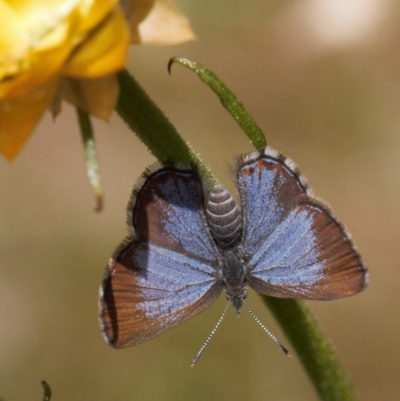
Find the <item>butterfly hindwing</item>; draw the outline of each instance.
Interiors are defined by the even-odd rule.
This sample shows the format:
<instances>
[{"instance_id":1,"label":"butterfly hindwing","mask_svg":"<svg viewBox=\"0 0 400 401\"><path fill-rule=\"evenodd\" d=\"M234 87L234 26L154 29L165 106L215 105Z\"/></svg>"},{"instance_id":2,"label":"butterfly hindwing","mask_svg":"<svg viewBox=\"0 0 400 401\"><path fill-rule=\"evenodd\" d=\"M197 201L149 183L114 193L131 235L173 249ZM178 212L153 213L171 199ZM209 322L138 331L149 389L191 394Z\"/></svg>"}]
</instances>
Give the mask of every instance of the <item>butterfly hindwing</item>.
<instances>
[{"instance_id":1,"label":"butterfly hindwing","mask_svg":"<svg viewBox=\"0 0 400 401\"><path fill-rule=\"evenodd\" d=\"M120 348L139 344L152 338L196 315L206 308L220 295L222 288L213 275L214 269L207 265L198 262L187 256L147 243L137 241L130 244L114 258L110 260L101 289L100 304L100 318L103 333L108 343L116 348Z\"/></svg>"},{"instance_id":2,"label":"butterfly hindwing","mask_svg":"<svg viewBox=\"0 0 400 401\"><path fill-rule=\"evenodd\" d=\"M245 257L248 270L247 281L250 286L261 293L276 297L310 299L334 299L352 295L360 291L366 284L366 269L346 230L338 220L334 217L326 204L312 196L307 186L305 178L300 175L294 163L270 148L246 156L238 162L237 183L241 199L243 226L241 249Z\"/></svg>"}]
</instances>

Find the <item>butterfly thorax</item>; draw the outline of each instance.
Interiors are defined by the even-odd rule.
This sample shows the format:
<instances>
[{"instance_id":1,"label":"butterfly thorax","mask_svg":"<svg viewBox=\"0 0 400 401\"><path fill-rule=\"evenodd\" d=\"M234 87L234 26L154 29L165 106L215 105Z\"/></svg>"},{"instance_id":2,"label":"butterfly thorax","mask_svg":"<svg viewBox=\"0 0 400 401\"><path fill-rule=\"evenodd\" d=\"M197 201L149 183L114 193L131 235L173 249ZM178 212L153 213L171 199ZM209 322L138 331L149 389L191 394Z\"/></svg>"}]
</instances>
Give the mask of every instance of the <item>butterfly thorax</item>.
<instances>
[{"instance_id":1,"label":"butterfly thorax","mask_svg":"<svg viewBox=\"0 0 400 401\"><path fill-rule=\"evenodd\" d=\"M221 254L220 264L222 267L222 279L225 286L226 296L228 300L230 300L235 308L238 315L240 314L242 304L247 295L245 276L245 268L243 262L235 249L224 251Z\"/></svg>"}]
</instances>

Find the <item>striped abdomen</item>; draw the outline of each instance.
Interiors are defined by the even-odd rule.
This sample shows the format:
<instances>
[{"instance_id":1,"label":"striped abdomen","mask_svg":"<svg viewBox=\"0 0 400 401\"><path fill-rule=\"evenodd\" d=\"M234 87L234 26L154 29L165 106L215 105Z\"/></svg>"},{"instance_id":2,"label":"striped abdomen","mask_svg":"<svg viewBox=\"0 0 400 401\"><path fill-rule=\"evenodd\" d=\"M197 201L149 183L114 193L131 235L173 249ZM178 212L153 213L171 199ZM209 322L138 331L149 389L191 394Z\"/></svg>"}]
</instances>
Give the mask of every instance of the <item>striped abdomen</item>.
<instances>
[{"instance_id":1,"label":"striped abdomen","mask_svg":"<svg viewBox=\"0 0 400 401\"><path fill-rule=\"evenodd\" d=\"M208 201L206 212L211 233L218 246L222 248L228 248L234 246L240 238L242 230L240 211L235 201L229 192L220 185L216 185L210 194Z\"/></svg>"}]
</instances>

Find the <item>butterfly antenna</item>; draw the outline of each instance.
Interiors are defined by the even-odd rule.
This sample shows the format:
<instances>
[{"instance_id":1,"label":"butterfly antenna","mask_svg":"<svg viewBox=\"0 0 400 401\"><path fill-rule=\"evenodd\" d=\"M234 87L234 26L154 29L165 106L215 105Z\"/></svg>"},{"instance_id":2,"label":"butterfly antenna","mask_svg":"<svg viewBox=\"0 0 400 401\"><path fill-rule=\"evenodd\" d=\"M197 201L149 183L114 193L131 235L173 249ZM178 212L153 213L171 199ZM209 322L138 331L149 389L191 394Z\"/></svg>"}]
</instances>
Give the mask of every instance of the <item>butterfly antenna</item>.
<instances>
[{"instance_id":1,"label":"butterfly antenna","mask_svg":"<svg viewBox=\"0 0 400 401\"><path fill-rule=\"evenodd\" d=\"M286 347L284 347L280 341L272 334L256 316L254 313L247 304L247 303L243 301L243 303L246 309L250 315L259 325L272 339L277 345L279 345L282 350L287 356L291 357L291 354Z\"/></svg>"},{"instance_id":2,"label":"butterfly antenna","mask_svg":"<svg viewBox=\"0 0 400 401\"><path fill-rule=\"evenodd\" d=\"M231 301L228 301L228 302L221 316L211 332L206 340L194 358L191 364L191 368L192 367L197 363L206 347L214 335L216 331L220 325L226 314Z\"/></svg>"}]
</instances>

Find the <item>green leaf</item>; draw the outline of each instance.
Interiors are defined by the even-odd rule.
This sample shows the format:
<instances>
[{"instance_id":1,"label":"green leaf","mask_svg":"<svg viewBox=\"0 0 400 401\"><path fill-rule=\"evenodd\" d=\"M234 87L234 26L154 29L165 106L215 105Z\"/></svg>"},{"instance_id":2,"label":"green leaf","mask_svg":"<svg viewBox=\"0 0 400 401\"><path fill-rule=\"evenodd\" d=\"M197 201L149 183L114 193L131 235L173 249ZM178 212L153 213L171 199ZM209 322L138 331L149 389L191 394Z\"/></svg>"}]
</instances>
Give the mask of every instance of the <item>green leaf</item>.
<instances>
[{"instance_id":1,"label":"green leaf","mask_svg":"<svg viewBox=\"0 0 400 401\"><path fill-rule=\"evenodd\" d=\"M210 184L211 188L219 182L211 171L194 151L191 147L180 135L176 129L157 106L143 90L134 78L127 71L123 71L118 74L120 86L120 95L116 110L129 127L138 137L161 162L188 163L196 165L202 175Z\"/></svg>"},{"instance_id":2,"label":"green leaf","mask_svg":"<svg viewBox=\"0 0 400 401\"><path fill-rule=\"evenodd\" d=\"M168 67L169 73L173 63L178 63L193 71L204 83L208 85L219 98L224 107L234 119L248 137L256 149L260 149L266 146L267 144L265 137L261 129L236 96L225 84L218 76L206 67L198 63L182 57L174 57L169 62Z\"/></svg>"}]
</instances>

